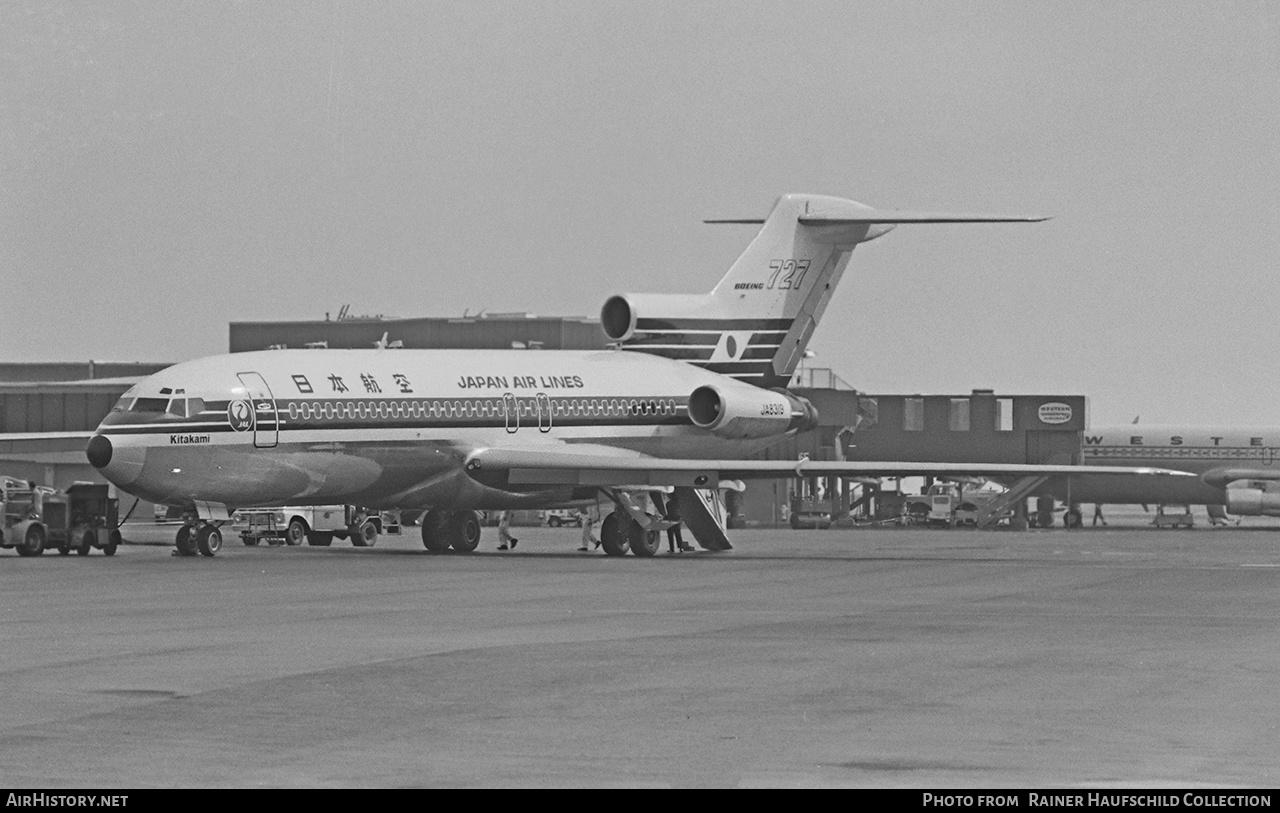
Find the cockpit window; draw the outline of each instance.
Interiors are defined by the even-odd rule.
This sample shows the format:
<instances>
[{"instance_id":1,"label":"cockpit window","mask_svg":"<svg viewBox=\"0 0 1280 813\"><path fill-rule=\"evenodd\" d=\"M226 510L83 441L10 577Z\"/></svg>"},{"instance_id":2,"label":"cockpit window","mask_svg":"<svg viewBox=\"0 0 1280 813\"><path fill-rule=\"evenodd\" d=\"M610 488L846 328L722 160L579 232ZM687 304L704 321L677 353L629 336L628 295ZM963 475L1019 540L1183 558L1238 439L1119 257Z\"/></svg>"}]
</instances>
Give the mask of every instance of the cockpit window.
<instances>
[{"instance_id":1,"label":"cockpit window","mask_svg":"<svg viewBox=\"0 0 1280 813\"><path fill-rule=\"evenodd\" d=\"M198 414L204 410L204 403L202 398L173 398L168 402L167 413L180 417L192 417Z\"/></svg>"},{"instance_id":2,"label":"cockpit window","mask_svg":"<svg viewBox=\"0 0 1280 813\"><path fill-rule=\"evenodd\" d=\"M150 398L140 397L135 400L131 408L132 412L166 412L170 399L166 398Z\"/></svg>"},{"instance_id":3,"label":"cockpit window","mask_svg":"<svg viewBox=\"0 0 1280 813\"><path fill-rule=\"evenodd\" d=\"M128 412L135 399L127 395L120 398L114 406L112 410L114 412Z\"/></svg>"}]
</instances>

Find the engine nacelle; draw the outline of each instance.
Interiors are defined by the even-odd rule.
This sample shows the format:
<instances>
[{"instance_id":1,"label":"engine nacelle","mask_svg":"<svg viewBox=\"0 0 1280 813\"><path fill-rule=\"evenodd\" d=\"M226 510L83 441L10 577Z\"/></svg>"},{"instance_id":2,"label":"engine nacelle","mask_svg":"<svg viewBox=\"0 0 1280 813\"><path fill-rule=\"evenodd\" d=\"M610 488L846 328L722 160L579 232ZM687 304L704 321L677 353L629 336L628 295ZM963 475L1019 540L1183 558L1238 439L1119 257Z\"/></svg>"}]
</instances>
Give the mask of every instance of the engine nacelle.
<instances>
[{"instance_id":1,"label":"engine nacelle","mask_svg":"<svg viewBox=\"0 0 1280 813\"><path fill-rule=\"evenodd\" d=\"M1252 516L1280 516L1280 492L1267 492L1260 489L1250 488L1228 488L1226 492L1226 508L1228 513L1237 515Z\"/></svg>"},{"instance_id":2,"label":"engine nacelle","mask_svg":"<svg viewBox=\"0 0 1280 813\"><path fill-rule=\"evenodd\" d=\"M626 342L633 338L637 330L637 323L640 318L669 320L680 320L705 318L713 313L709 295L701 294L624 294L611 296L601 308L601 322L603 331L611 342Z\"/></svg>"},{"instance_id":3,"label":"engine nacelle","mask_svg":"<svg viewBox=\"0 0 1280 813\"><path fill-rule=\"evenodd\" d=\"M814 428L818 425L818 413L809 401L781 390L767 390L747 385L732 386L727 382L722 385L703 385L693 391L688 400L688 413L694 425L725 438L740 439L773 437Z\"/></svg>"}]
</instances>

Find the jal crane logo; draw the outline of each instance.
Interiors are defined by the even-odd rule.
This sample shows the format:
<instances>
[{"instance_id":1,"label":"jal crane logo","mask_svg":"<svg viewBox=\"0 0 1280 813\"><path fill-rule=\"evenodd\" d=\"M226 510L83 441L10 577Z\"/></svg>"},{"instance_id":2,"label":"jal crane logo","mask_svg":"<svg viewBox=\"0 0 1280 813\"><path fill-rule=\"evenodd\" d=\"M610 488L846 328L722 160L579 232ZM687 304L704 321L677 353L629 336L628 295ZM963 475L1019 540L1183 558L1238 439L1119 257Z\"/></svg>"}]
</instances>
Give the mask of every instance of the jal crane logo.
<instances>
[{"instance_id":1,"label":"jal crane logo","mask_svg":"<svg viewBox=\"0 0 1280 813\"><path fill-rule=\"evenodd\" d=\"M252 427L254 414L251 405L245 400L232 401L228 406L228 420L231 427L238 432L246 431Z\"/></svg>"}]
</instances>

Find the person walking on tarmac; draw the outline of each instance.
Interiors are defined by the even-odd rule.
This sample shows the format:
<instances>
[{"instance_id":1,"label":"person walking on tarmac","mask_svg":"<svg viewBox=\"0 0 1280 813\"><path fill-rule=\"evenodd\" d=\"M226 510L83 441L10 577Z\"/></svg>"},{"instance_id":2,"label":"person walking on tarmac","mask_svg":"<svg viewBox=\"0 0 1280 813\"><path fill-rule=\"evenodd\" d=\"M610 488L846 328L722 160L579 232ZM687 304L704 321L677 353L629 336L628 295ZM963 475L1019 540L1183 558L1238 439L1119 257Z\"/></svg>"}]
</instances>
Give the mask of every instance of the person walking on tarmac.
<instances>
[{"instance_id":1,"label":"person walking on tarmac","mask_svg":"<svg viewBox=\"0 0 1280 813\"><path fill-rule=\"evenodd\" d=\"M1104 527L1108 524L1102 512L1102 504L1095 503L1095 509L1092 520L1092 525L1097 526L1100 522Z\"/></svg>"},{"instance_id":2,"label":"person walking on tarmac","mask_svg":"<svg viewBox=\"0 0 1280 813\"><path fill-rule=\"evenodd\" d=\"M678 504L678 499L675 493L672 493L666 503L665 520L675 523L667 529L667 533L670 553L681 552L689 552L694 549L683 541L680 528L681 520Z\"/></svg>"},{"instance_id":3,"label":"person walking on tarmac","mask_svg":"<svg viewBox=\"0 0 1280 813\"><path fill-rule=\"evenodd\" d=\"M511 511L505 510L501 512L498 528L499 542L498 550L513 550L519 540L511 536L509 531L511 518Z\"/></svg>"},{"instance_id":4,"label":"person walking on tarmac","mask_svg":"<svg viewBox=\"0 0 1280 813\"><path fill-rule=\"evenodd\" d=\"M580 512L582 531L581 546L577 549L582 552L589 552L593 547L597 548L601 545L601 541L595 537L592 531L594 526L594 519L591 509L585 509Z\"/></svg>"}]
</instances>

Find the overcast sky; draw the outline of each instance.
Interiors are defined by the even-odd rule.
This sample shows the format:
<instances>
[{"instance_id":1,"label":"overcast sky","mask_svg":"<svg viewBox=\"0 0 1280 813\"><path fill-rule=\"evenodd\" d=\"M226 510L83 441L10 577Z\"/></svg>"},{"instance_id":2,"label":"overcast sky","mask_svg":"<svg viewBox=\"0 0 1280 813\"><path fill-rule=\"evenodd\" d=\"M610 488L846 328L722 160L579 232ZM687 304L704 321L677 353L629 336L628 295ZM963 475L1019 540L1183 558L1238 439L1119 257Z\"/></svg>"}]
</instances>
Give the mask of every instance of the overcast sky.
<instances>
[{"instance_id":1,"label":"overcast sky","mask_svg":"<svg viewBox=\"0 0 1280 813\"><path fill-rule=\"evenodd\" d=\"M353 313L445 317L480 310L595 316L607 295L625 291L700 292L711 288L755 233L752 226L703 226L703 217L761 217L784 192L820 192L882 207L1052 215L1045 224L908 226L858 249L814 339L815 360L867 392L1088 394L1093 422L1277 423L1280 286L1280 7L1262 1L1185 3L1045 2L476 2L16 2L0 6L0 360L179 360L226 351L228 321L322 318L349 303Z\"/></svg>"}]
</instances>

